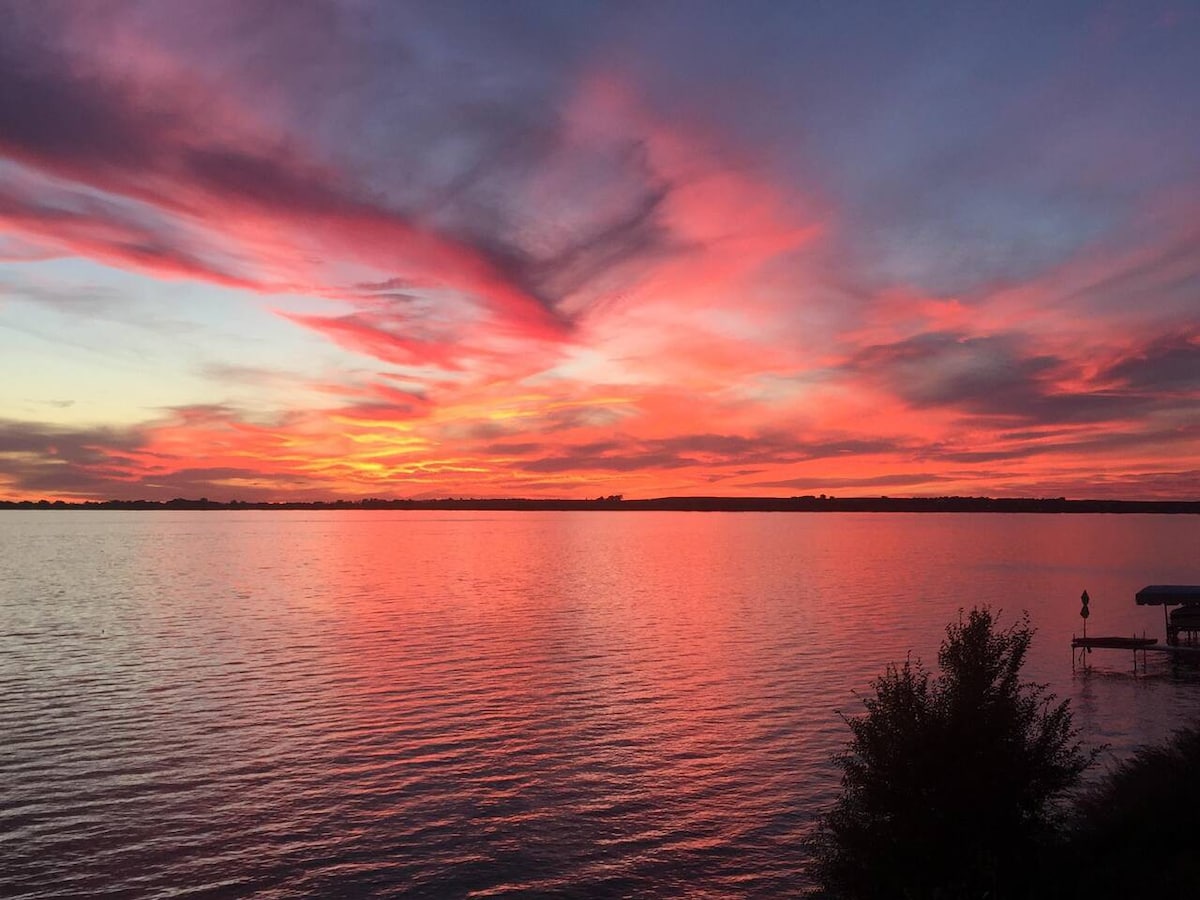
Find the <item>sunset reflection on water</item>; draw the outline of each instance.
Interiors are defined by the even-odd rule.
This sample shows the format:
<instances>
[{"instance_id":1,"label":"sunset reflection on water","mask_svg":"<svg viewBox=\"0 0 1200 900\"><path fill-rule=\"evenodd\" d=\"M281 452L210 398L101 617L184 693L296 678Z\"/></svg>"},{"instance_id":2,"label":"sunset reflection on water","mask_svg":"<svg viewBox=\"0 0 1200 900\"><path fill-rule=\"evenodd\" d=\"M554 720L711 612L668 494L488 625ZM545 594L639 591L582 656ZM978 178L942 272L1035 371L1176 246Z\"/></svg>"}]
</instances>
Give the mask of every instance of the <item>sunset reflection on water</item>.
<instances>
[{"instance_id":1,"label":"sunset reflection on water","mask_svg":"<svg viewBox=\"0 0 1200 900\"><path fill-rule=\"evenodd\" d=\"M0 516L0 714L8 727L0 768L7 790L0 802L0 875L20 895L63 896L109 890L155 893L183 886L263 895L404 890L442 896L550 891L771 896L803 886L801 840L838 786L830 758L847 737L837 713L857 711L854 693L909 650L932 664L945 626L961 608L988 602L1011 617L1028 608L1039 631L1026 674L1072 700L1085 737L1122 756L1200 710L1200 684L1153 657L1146 677L1131 678L1125 656L1094 654L1092 672L1072 675L1068 646L1085 586L1093 598L1090 632L1161 634L1161 613L1133 606L1133 593L1147 582L1194 581L1200 523L1193 517L820 514L299 512L33 512Z\"/></svg>"}]
</instances>

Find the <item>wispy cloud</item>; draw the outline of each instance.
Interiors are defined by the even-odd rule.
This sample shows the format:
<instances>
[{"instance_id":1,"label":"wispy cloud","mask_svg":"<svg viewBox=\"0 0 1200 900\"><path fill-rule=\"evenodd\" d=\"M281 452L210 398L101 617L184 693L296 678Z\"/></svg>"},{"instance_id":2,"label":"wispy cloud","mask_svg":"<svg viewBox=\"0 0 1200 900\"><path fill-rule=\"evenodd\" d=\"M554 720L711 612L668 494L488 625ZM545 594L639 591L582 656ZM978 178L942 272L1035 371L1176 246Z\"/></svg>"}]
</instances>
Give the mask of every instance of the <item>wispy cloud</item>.
<instances>
[{"instance_id":1,"label":"wispy cloud","mask_svg":"<svg viewBox=\"0 0 1200 900\"><path fill-rule=\"evenodd\" d=\"M165 2L16 4L0 32L0 341L23 365L22 405L5 404L0 493L90 496L489 495L877 490L1197 495L1200 247L1194 104L1196 17L1171 21L1134 5L1096 11L1063 7L939 16L872 8L756 6L754 15L723 7L359 3ZM106 347L75 366L144 359L146 331L175 367L148 407L129 401L116 428L90 403L38 409L48 398L71 398L77 372L31 346ZM121 385L149 380L138 368Z\"/></svg>"}]
</instances>

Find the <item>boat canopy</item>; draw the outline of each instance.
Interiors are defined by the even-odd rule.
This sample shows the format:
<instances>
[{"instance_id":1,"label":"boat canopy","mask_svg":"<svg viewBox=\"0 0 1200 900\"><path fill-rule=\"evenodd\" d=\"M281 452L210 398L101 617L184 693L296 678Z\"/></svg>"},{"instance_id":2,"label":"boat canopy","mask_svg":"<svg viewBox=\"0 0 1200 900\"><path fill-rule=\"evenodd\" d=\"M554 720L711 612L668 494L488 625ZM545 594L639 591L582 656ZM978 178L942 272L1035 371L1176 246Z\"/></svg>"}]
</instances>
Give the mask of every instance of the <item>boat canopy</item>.
<instances>
[{"instance_id":1,"label":"boat canopy","mask_svg":"<svg viewBox=\"0 0 1200 900\"><path fill-rule=\"evenodd\" d=\"M1159 605L1163 606L1200 604L1200 585L1150 585L1137 592L1135 598L1137 605Z\"/></svg>"}]
</instances>

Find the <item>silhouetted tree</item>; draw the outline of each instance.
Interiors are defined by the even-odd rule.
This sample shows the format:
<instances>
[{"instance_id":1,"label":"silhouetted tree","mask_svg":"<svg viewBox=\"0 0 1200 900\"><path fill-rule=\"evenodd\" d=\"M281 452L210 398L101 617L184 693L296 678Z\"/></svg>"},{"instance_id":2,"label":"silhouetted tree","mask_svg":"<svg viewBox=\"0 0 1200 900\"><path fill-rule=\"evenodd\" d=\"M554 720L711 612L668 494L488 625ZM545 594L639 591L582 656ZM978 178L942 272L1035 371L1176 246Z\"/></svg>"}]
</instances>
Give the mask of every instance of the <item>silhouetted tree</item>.
<instances>
[{"instance_id":1,"label":"silhouetted tree","mask_svg":"<svg viewBox=\"0 0 1200 900\"><path fill-rule=\"evenodd\" d=\"M826 890L838 898L1023 896L1038 851L1060 834L1063 822L1057 802L1096 758L1081 747L1066 701L1056 702L1044 686L1019 680L1033 632L1027 616L1001 631L989 608L974 609L949 627L938 657L941 672L935 679L918 661L890 667L873 684L874 695L863 699L866 714L846 719L852 734L847 750L836 759L843 773L841 797L824 819L813 841L814 872Z\"/></svg>"}]
</instances>

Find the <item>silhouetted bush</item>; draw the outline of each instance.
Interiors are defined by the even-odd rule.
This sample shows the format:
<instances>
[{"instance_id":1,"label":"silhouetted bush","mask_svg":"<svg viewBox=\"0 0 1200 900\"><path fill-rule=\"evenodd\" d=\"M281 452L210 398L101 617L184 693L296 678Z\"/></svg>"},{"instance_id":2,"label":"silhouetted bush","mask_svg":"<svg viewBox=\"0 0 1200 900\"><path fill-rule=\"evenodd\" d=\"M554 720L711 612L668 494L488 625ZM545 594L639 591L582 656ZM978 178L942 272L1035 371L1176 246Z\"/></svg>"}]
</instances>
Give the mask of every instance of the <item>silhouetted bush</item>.
<instances>
[{"instance_id":1,"label":"silhouetted bush","mask_svg":"<svg viewBox=\"0 0 1200 900\"><path fill-rule=\"evenodd\" d=\"M1068 895L1095 897L1190 896L1200 889L1200 856L1195 848L1200 825L1200 727L1192 726L1179 731L1168 744L1141 749L1134 757L1118 766L1106 779L1080 799L1063 878Z\"/></svg>"},{"instance_id":2,"label":"silhouetted bush","mask_svg":"<svg viewBox=\"0 0 1200 900\"><path fill-rule=\"evenodd\" d=\"M1039 862L1064 828L1059 801L1096 757L1081 747L1066 701L1057 702L1044 686L1019 680L1033 632L1027 617L1000 631L991 610L982 607L949 626L938 656L940 674L934 678L917 660L888 668L873 684L874 695L864 698L865 714L846 719L852 734L847 750L837 761L843 773L841 796L813 838L814 874L831 896L850 898L1029 896L1038 875Z\"/></svg>"}]
</instances>

